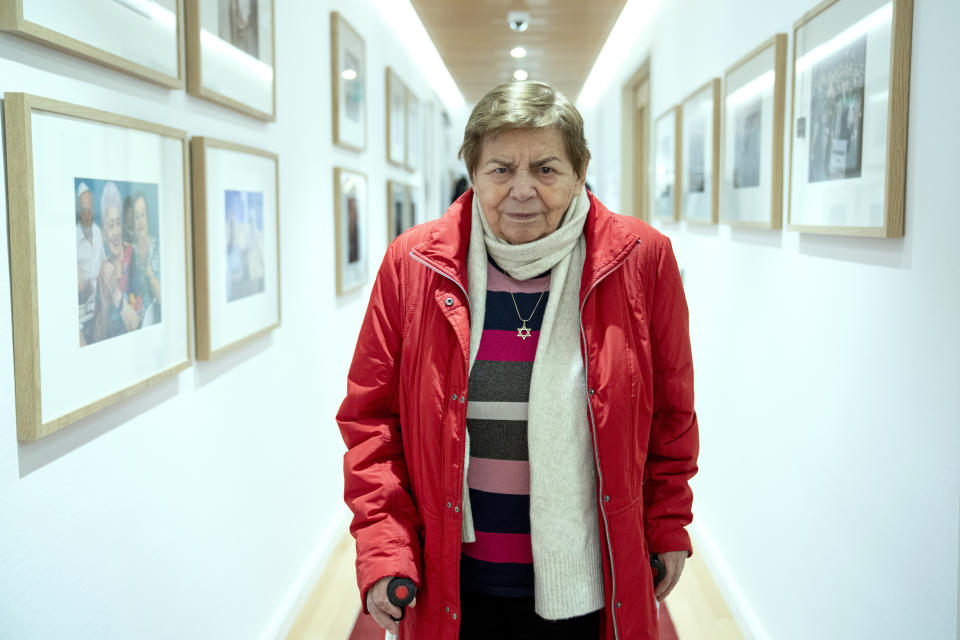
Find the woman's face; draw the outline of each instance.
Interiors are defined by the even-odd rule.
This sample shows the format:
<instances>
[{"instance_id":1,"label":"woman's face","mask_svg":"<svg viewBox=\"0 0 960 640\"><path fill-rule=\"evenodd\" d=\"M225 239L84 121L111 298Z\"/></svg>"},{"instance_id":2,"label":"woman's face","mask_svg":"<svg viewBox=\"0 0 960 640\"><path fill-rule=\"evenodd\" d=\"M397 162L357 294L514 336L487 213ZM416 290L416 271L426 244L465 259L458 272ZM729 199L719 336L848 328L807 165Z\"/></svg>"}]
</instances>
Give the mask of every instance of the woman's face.
<instances>
[{"instance_id":1,"label":"woman's face","mask_svg":"<svg viewBox=\"0 0 960 640\"><path fill-rule=\"evenodd\" d=\"M112 207L106 209L103 213L103 228L106 245L111 257L115 259L121 257L123 245L123 240L121 220L121 211L119 207Z\"/></svg>"},{"instance_id":2,"label":"woman's face","mask_svg":"<svg viewBox=\"0 0 960 640\"><path fill-rule=\"evenodd\" d=\"M134 226L136 237L139 238L147 236L148 232L148 223L146 201L142 198L138 198L134 203L133 212L134 210Z\"/></svg>"},{"instance_id":3,"label":"woman's face","mask_svg":"<svg viewBox=\"0 0 960 640\"><path fill-rule=\"evenodd\" d=\"M491 230L494 234L512 244L522 244L542 238L556 230L563 215L574 198L583 188L584 180L578 177L567 155L560 131L554 127L535 129L507 130L485 140L473 182L475 192Z\"/></svg>"}]
</instances>

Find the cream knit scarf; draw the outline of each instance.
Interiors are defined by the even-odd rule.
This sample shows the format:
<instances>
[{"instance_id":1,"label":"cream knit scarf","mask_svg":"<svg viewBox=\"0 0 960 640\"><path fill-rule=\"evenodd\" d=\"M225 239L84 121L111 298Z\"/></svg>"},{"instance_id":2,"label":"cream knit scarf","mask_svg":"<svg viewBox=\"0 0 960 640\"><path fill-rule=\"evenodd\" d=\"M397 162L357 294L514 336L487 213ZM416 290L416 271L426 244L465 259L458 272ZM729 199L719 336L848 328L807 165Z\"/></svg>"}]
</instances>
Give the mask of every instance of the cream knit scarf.
<instances>
[{"instance_id":1,"label":"cream knit scarf","mask_svg":"<svg viewBox=\"0 0 960 640\"><path fill-rule=\"evenodd\" d=\"M549 294L532 370L528 408L528 446L530 470L530 515L535 584L535 610L543 619L562 619L586 614L603 607L603 580L597 514L595 468L591 434L587 419L585 374L580 350L579 291L585 256L583 229L590 206L586 190L582 190L566 211L558 229L543 238L521 245L511 245L492 233L475 194L473 198L473 217L467 259L471 320L470 363L471 371L481 341L486 299L487 254L514 279L527 280L550 270L551 274ZM466 479L470 453L468 436L464 472L462 540L468 542L476 541Z\"/></svg>"}]
</instances>

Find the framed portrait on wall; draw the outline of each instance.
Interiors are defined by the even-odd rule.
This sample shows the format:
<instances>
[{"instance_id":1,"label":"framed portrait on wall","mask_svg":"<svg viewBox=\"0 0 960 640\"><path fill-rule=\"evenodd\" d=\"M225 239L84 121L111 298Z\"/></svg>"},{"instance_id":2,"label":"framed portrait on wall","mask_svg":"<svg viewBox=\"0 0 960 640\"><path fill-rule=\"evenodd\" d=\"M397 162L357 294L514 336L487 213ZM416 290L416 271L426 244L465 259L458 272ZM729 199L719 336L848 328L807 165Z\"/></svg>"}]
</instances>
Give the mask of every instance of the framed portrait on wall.
<instances>
[{"instance_id":1,"label":"framed portrait on wall","mask_svg":"<svg viewBox=\"0 0 960 640\"><path fill-rule=\"evenodd\" d=\"M387 140L387 161L397 166L404 167L407 159L406 131L407 119L406 113L407 99L407 89L399 76L388 66L385 73L386 77L386 99L387 103L386 116Z\"/></svg>"},{"instance_id":2,"label":"framed portrait on wall","mask_svg":"<svg viewBox=\"0 0 960 640\"><path fill-rule=\"evenodd\" d=\"M334 11L331 15L331 60L333 131L334 144L356 151L363 151L366 146L366 57L364 40L359 34L338 12Z\"/></svg>"},{"instance_id":3,"label":"framed portrait on wall","mask_svg":"<svg viewBox=\"0 0 960 640\"><path fill-rule=\"evenodd\" d=\"M688 222L714 224L718 220L719 185L718 178L720 130L720 78L714 78L690 94L682 103L683 120L682 133L682 163L683 185L682 218Z\"/></svg>"},{"instance_id":4,"label":"framed portrait on wall","mask_svg":"<svg viewBox=\"0 0 960 640\"><path fill-rule=\"evenodd\" d=\"M196 350L198 360L209 360L234 347L271 331L281 324L278 188L278 156L271 152L204 137L195 137L190 141L193 179L194 285L196 305Z\"/></svg>"},{"instance_id":5,"label":"framed portrait on wall","mask_svg":"<svg viewBox=\"0 0 960 640\"><path fill-rule=\"evenodd\" d=\"M258 119L270 121L275 120L276 84L275 80L274 5L273 0L185 0L187 9L187 89L189 93L212 101Z\"/></svg>"},{"instance_id":6,"label":"framed portrait on wall","mask_svg":"<svg viewBox=\"0 0 960 640\"><path fill-rule=\"evenodd\" d=\"M806 14L794 25L793 96L791 124L790 187L787 229L804 232L881 237L901 237L904 231L907 125L913 2L909 0L828 0Z\"/></svg>"},{"instance_id":7,"label":"framed portrait on wall","mask_svg":"<svg viewBox=\"0 0 960 640\"><path fill-rule=\"evenodd\" d=\"M82 2L66 2L55 0L3 0L0 4L0 28L30 39L170 88L183 88L182 37L183 13L182 0L86 0Z\"/></svg>"},{"instance_id":8,"label":"framed portrait on wall","mask_svg":"<svg viewBox=\"0 0 960 640\"><path fill-rule=\"evenodd\" d=\"M787 34L777 34L735 63L725 72L724 105L723 197L719 221L738 227L780 229L782 222L783 181L783 143Z\"/></svg>"},{"instance_id":9,"label":"framed portrait on wall","mask_svg":"<svg viewBox=\"0 0 960 640\"><path fill-rule=\"evenodd\" d=\"M11 262L17 425L19 440L37 440L177 372L190 365L188 219L186 197L186 133L180 130L21 93L4 94Z\"/></svg>"},{"instance_id":10,"label":"framed portrait on wall","mask_svg":"<svg viewBox=\"0 0 960 640\"><path fill-rule=\"evenodd\" d=\"M408 187L399 181L387 180L388 224L388 242L392 242L397 237L412 226L411 210Z\"/></svg>"},{"instance_id":11,"label":"framed portrait on wall","mask_svg":"<svg viewBox=\"0 0 960 640\"><path fill-rule=\"evenodd\" d=\"M414 185L407 185L406 189L409 214L409 223L408 228L412 227L420 223L420 216L422 215L421 198L422 190L418 187Z\"/></svg>"},{"instance_id":12,"label":"framed portrait on wall","mask_svg":"<svg viewBox=\"0 0 960 640\"><path fill-rule=\"evenodd\" d=\"M652 184L652 205L653 217L660 220L677 221L680 217L680 190L682 186L681 158L682 154L679 144L682 122L682 115L679 105L674 105L656 119L654 126L654 154Z\"/></svg>"},{"instance_id":13,"label":"framed portrait on wall","mask_svg":"<svg viewBox=\"0 0 960 640\"><path fill-rule=\"evenodd\" d=\"M344 294L361 287L367 280L367 228L368 210L367 179L365 174L336 166L334 173L335 206L334 211L335 221L337 294Z\"/></svg>"},{"instance_id":14,"label":"framed portrait on wall","mask_svg":"<svg viewBox=\"0 0 960 640\"><path fill-rule=\"evenodd\" d=\"M420 102L411 90L406 91L406 168L411 171L415 171L421 168L422 160L422 133L420 107Z\"/></svg>"}]
</instances>

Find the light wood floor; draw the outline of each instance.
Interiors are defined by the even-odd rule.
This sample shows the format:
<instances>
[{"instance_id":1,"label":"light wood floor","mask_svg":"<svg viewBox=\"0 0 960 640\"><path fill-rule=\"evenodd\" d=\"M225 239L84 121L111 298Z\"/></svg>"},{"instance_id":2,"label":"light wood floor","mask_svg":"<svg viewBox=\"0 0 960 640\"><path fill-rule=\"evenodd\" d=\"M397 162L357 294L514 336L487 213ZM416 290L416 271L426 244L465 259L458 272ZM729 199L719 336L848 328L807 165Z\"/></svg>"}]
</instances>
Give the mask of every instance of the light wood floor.
<instances>
[{"instance_id":1,"label":"light wood floor","mask_svg":"<svg viewBox=\"0 0 960 640\"><path fill-rule=\"evenodd\" d=\"M359 595L355 580L354 557L354 542L348 532L337 545L320 580L311 593L286 640L347 640L360 609ZM742 635L707 568L695 549L694 555L686 561L684 571L678 585L666 600L679 640L744 640Z\"/></svg>"}]
</instances>

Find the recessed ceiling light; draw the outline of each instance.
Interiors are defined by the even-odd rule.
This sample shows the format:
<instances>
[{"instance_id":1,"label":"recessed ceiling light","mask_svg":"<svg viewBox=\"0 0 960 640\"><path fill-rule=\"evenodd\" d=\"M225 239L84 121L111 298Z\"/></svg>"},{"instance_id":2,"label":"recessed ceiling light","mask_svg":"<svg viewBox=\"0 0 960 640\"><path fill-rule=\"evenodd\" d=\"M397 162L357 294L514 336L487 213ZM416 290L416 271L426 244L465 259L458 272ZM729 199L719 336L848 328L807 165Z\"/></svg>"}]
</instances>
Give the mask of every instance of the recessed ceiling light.
<instances>
[{"instance_id":1,"label":"recessed ceiling light","mask_svg":"<svg viewBox=\"0 0 960 640\"><path fill-rule=\"evenodd\" d=\"M517 69L513 75L514 79L520 81L526 80L528 78L528 74L525 70Z\"/></svg>"},{"instance_id":2,"label":"recessed ceiling light","mask_svg":"<svg viewBox=\"0 0 960 640\"><path fill-rule=\"evenodd\" d=\"M349 81L357 78L357 72L353 69L348 68L342 71L342 78Z\"/></svg>"},{"instance_id":3,"label":"recessed ceiling light","mask_svg":"<svg viewBox=\"0 0 960 640\"><path fill-rule=\"evenodd\" d=\"M520 46L513 48L510 52L511 56L515 58L522 58L526 56L527 52L525 48Z\"/></svg>"}]
</instances>

